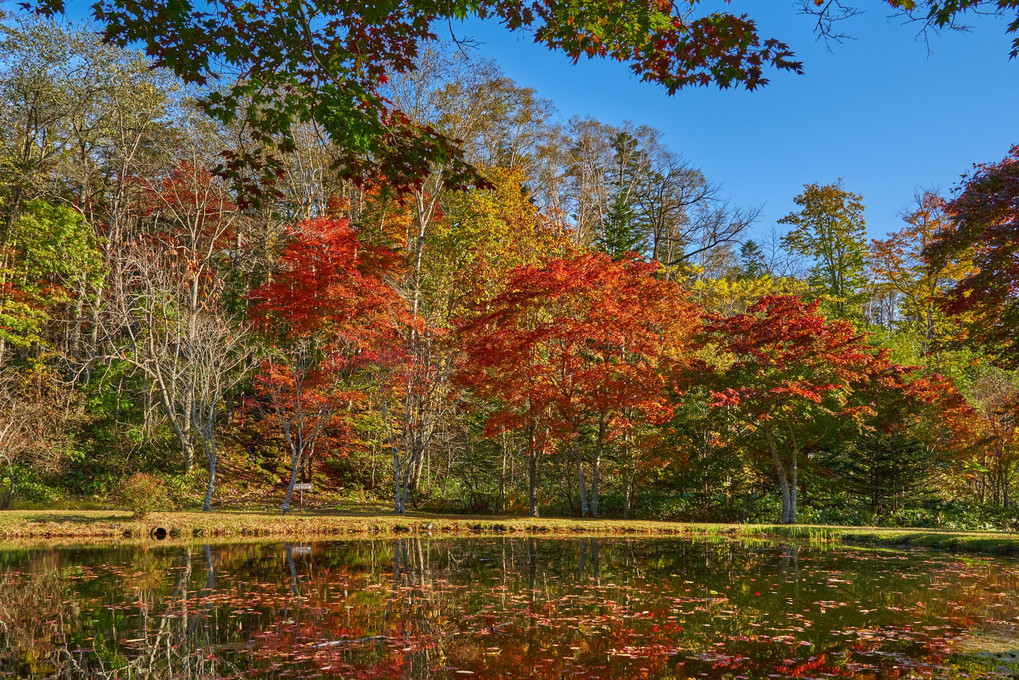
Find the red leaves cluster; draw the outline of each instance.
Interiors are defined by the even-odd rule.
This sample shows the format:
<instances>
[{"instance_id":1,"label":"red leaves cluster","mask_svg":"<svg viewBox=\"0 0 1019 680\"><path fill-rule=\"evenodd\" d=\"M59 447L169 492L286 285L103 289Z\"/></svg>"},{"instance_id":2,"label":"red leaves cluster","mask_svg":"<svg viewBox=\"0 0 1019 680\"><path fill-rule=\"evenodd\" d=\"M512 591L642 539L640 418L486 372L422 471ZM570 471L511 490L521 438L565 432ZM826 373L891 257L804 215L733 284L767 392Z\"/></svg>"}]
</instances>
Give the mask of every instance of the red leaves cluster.
<instances>
[{"instance_id":1,"label":"red leaves cluster","mask_svg":"<svg viewBox=\"0 0 1019 680\"><path fill-rule=\"evenodd\" d=\"M459 326L464 356L457 380L482 396L496 400L501 405L489 423L490 429L540 423L562 437L575 434L580 424L607 417L616 432L624 430L633 416L659 422L671 415L669 377L685 359L684 352L697 323L697 314L677 285L653 277L657 265L634 259L614 262L606 255L593 253L552 261L543 266L523 266L511 272L505 292L486 302L479 316Z\"/></svg>"},{"instance_id":2,"label":"red leaves cluster","mask_svg":"<svg viewBox=\"0 0 1019 680\"><path fill-rule=\"evenodd\" d=\"M945 210L952 222L952 228L942 232L923 254L936 265L957 259L969 258L975 267L949 293L945 302L946 311L953 315L974 314L976 323L969 324L973 336L1002 347L1005 358L1014 363L1017 359L1015 330L1019 312L1016 295L1019 290L1019 145L1013 147L1005 159L995 164L978 165L957 196L946 205Z\"/></svg>"},{"instance_id":3,"label":"red leaves cluster","mask_svg":"<svg viewBox=\"0 0 1019 680\"><path fill-rule=\"evenodd\" d=\"M250 295L257 301L251 312L257 330L274 339L275 355L265 360L255 382L256 394L267 407L263 424L282 434L289 444L295 465L303 465L314 453L320 434L327 439L345 424L343 414L363 398L361 392L343 385L343 378L359 366L378 359L375 346L391 333L393 317L400 313L398 297L382 278L394 265L394 255L388 250L363 245L346 219L317 219L296 225L281 256L282 269Z\"/></svg>"},{"instance_id":4,"label":"red leaves cluster","mask_svg":"<svg viewBox=\"0 0 1019 680\"><path fill-rule=\"evenodd\" d=\"M720 389L711 392L714 407L727 407L751 424L785 418L791 429L808 428L826 419L834 426L854 424L860 429L879 428L885 431L914 424L910 415L936 404L944 413L963 418L969 407L948 380L938 375L915 375L915 370L891 362L886 351L871 347L849 322L825 319L818 312L819 302L807 303L794 296L764 296L745 313L709 322L707 332L731 359L731 363L717 373Z\"/></svg>"},{"instance_id":5,"label":"red leaves cluster","mask_svg":"<svg viewBox=\"0 0 1019 680\"><path fill-rule=\"evenodd\" d=\"M725 371L725 381L731 385L712 393L715 406L740 407L755 420L771 419L781 409L805 407L807 403L819 405L829 396L837 396L832 408L845 407L844 398L839 395L859 383L866 381L870 372L883 360L883 355L868 351L852 324L844 321L828 321L818 313L819 302L807 303L794 296L764 296L744 313L710 322L706 330L733 359Z\"/></svg>"},{"instance_id":6,"label":"red leaves cluster","mask_svg":"<svg viewBox=\"0 0 1019 680\"><path fill-rule=\"evenodd\" d=\"M392 251L362 244L347 220L318 219L300 223L290 232L290 240L281 256L282 268L271 280L250 294L256 302L251 315L261 331L292 339L322 333L332 342L342 342L355 346L362 345L365 337L385 324L396 301L395 295L381 278L396 265Z\"/></svg>"}]
</instances>

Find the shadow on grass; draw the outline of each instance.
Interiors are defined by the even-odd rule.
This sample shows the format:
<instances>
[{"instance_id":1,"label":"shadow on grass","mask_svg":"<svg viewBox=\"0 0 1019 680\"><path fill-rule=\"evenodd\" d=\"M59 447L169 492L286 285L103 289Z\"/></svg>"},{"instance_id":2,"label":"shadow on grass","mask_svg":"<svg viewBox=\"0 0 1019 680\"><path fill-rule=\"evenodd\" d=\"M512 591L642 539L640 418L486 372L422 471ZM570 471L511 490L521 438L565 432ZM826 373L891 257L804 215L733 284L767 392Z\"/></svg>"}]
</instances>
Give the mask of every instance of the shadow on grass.
<instances>
[{"instance_id":1,"label":"shadow on grass","mask_svg":"<svg viewBox=\"0 0 1019 680\"><path fill-rule=\"evenodd\" d=\"M57 523L88 524L103 521L122 521L131 519L131 516L119 516L111 513L109 516L102 517L86 516L69 511L61 514L55 513L27 514L22 514L20 519L25 522L38 524Z\"/></svg>"}]
</instances>

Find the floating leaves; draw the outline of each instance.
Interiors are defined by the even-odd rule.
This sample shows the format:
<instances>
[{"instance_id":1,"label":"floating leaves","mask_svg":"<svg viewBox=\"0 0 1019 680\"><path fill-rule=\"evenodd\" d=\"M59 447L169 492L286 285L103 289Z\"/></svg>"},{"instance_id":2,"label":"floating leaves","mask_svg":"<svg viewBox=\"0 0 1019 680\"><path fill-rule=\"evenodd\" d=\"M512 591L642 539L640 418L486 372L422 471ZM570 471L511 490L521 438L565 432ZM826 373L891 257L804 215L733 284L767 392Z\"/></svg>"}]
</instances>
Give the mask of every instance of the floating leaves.
<instances>
[{"instance_id":1,"label":"floating leaves","mask_svg":"<svg viewBox=\"0 0 1019 680\"><path fill-rule=\"evenodd\" d=\"M34 551L10 556L0 599L0 673L41 678L66 673L73 677L376 678L702 678L993 677L1009 668L1009 642L1019 621L1019 566L987 559L962 561L928 555L677 541L411 538L315 545L298 555L277 544L181 548Z\"/></svg>"}]
</instances>

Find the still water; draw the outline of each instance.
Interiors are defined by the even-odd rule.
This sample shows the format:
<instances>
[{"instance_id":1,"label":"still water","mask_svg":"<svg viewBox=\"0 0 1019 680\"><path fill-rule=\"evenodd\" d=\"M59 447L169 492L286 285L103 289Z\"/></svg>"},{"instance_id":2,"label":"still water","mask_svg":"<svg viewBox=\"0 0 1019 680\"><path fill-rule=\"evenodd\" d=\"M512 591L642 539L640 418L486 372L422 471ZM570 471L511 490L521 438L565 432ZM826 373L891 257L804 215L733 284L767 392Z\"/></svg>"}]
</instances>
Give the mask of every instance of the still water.
<instances>
[{"instance_id":1,"label":"still water","mask_svg":"<svg viewBox=\"0 0 1019 680\"><path fill-rule=\"evenodd\" d=\"M21 550L0 549L0 677L111 678L877 678L972 678L1019 677L1013 654L1019 652L1019 563L994 559L757 543L606 539L555 540L528 538L436 539L418 538L299 544L286 543Z\"/></svg>"}]
</instances>

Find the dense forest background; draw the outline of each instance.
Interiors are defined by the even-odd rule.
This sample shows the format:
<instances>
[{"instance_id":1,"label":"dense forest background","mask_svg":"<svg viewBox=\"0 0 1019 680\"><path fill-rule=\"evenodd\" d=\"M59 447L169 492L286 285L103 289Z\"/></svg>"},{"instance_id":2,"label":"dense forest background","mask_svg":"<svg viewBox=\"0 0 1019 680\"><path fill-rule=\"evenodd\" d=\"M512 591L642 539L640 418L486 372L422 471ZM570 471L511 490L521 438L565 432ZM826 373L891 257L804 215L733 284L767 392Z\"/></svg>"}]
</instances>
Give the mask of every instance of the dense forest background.
<instances>
[{"instance_id":1,"label":"dense forest background","mask_svg":"<svg viewBox=\"0 0 1019 680\"><path fill-rule=\"evenodd\" d=\"M383 501L395 510L614 516L665 519L890 524L957 527L1010 526L1015 518L1018 383L1011 366L1011 292L994 288L1011 277L1011 259L973 236L1015 220L1018 150L998 164L978 167L950 197L921 191L898 231L876 241L866 238L863 198L841 183L805 185L793 212L769 230L651 128L560 117L552 103L504 76L496 64L454 46L435 45L417 57L417 70L389 77L383 95L414 124L456 141L462 157L429 156L424 180L393 182L398 173L351 166L344 150L315 121L294 124L267 174L246 160L267 142L245 121L212 120L194 102L216 100L136 52L103 43L94 33L42 20L9 20L0 27L0 441L4 506L125 505L146 509L251 504L290 506L297 482L312 482L318 503Z\"/></svg>"}]
</instances>

